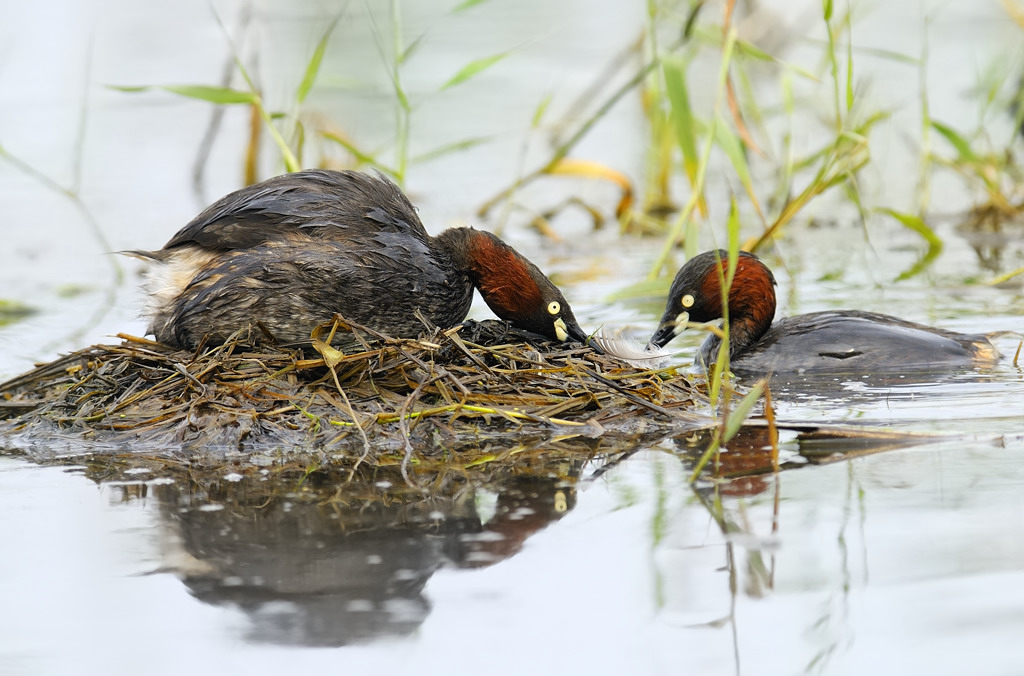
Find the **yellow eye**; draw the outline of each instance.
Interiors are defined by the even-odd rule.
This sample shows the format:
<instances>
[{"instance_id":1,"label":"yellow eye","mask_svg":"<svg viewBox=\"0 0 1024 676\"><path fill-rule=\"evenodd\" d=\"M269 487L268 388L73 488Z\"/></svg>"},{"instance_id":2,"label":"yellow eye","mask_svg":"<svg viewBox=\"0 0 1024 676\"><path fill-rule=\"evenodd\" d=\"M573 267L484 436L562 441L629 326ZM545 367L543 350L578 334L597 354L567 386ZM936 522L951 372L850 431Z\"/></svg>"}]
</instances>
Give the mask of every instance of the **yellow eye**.
<instances>
[{"instance_id":1,"label":"yellow eye","mask_svg":"<svg viewBox=\"0 0 1024 676\"><path fill-rule=\"evenodd\" d=\"M682 297L681 301L682 307L689 308L693 306L695 302L695 297L691 294L686 294Z\"/></svg>"},{"instance_id":2,"label":"yellow eye","mask_svg":"<svg viewBox=\"0 0 1024 676\"><path fill-rule=\"evenodd\" d=\"M552 301L547 307L547 311L552 315L557 315L560 311L560 303L556 301Z\"/></svg>"}]
</instances>

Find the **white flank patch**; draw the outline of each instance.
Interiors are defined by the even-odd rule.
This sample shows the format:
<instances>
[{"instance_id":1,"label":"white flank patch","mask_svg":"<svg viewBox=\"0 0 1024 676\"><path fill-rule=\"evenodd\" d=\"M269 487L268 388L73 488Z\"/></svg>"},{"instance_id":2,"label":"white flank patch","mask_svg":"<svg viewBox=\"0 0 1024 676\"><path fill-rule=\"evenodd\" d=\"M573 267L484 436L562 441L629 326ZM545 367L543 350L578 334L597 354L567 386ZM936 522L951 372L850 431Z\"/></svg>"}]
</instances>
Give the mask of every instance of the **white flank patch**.
<instances>
[{"instance_id":1,"label":"white flank patch","mask_svg":"<svg viewBox=\"0 0 1024 676\"><path fill-rule=\"evenodd\" d=\"M188 246L179 247L168 259L161 261L147 259L148 268L143 286L148 295L148 300L144 311L146 316L151 320L164 312L192 281L200 270L207 266L216 258L217 254Z\"/></svg>"}]
</instances>

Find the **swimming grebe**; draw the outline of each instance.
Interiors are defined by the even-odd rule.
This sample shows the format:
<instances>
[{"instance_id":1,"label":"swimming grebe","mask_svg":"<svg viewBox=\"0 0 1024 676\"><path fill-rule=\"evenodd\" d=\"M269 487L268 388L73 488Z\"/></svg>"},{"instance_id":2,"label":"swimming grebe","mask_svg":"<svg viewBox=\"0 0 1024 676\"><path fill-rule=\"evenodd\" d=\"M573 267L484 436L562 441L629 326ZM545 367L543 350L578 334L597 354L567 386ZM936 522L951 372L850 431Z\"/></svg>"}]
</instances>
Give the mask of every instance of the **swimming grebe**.
<instances>
[{"instance_id":1,"label":"swimming grebe","mask_svg":"<svg viewBox=\"0 0 1024 676\"><path fill-rule=\"evenodd\" d=\"M730 369L739 374L759 375L769 373L864 374L881 371L922 371L994 361L999 355L986 336L978 334L963 334L905 321L888 315L856 311L824 311L784 318L772 324L776 309L775 280L771 271L754 255L741 251L728 298ZM650 340L649 349L662 348L685 328L686 322L704 323L722 318L721 288L717 261L727 264L727 251L707 251L691 259L678 272L671 287L665 311L658 329ZM721 339L711 334L701 346L696 362L712 366L717 358Z\"/></svg>"},{"instance_id":2,"label":"swimming grebe","mask_svg":"<svg viewBox=\"0 0 1024 676\"><path fill-rule=\"evenodd\" d=\"M283 344L309 343L312 328L338 314L393 337L415 337L425 330L416 310L441 329L456 325L467 316L475 286L494 313L514 326L554 340L588 340L559 289L533 264L493 234L466 227L448 229L435 238L428 235L407 197L388 178L350 171L309 170L279 176L229 194L198 215L157 252L129 252L151 262L148 281L150 330L160 342L192 349L204 340L217 344L248 325Z\"/></svg>"}]
</instances>

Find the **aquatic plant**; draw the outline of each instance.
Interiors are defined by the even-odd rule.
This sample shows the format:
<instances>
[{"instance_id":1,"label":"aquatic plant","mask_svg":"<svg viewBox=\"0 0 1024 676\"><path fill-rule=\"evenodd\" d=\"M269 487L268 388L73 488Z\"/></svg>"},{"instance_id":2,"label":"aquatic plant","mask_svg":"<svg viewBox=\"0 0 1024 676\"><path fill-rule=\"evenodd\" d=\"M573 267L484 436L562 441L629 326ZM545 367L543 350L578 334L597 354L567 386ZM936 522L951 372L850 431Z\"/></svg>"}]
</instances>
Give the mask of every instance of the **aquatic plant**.
<instances>
[{"instance_id":1,"label":"aquatic plant","mask_svg":"<svg viewBox=\"0 0 1024 676\"><path fill-rule=\"evenodd\" d=\"M383 150L369 150L330 123L307 130L300 112L317 80L333 34L342 16L337 16L331 21L314 48L304 68L303 75L290 100L282 103L287 112L280 112L268 103L225 29L225 38L231 45L233 62L247 89L235 89L226 84L219 86L197 84L121 86L113 88L125 92L141 92L156 89L222 106L248 105L253 112L246 158L246 177L249 184L259 180L257 166L262 130L266 130L278 151L285 170L291 172L310 165L304 158L304 145L311 134L338 145L352 155L354 167L369 166L387 173L403 186L410 165L431 160L450 153L468 149L486 141L486 138L466 138L432 149L416 156L409 154L412 120L416 102L404 83L403 68L417 52L424 39L422 34L407 45L403 41L401 0L389 0L388 36L377 22L372 7L365 2L366 18L372 30L381 62L386 69L395 102L394 160L390 162L383 160ZM438 88L438 94L471 80L508 56L506 51L475 59L465 64ZM452 10L453 14L468 10L484 0L463 2Z\"/></svg>"}]
</instances>

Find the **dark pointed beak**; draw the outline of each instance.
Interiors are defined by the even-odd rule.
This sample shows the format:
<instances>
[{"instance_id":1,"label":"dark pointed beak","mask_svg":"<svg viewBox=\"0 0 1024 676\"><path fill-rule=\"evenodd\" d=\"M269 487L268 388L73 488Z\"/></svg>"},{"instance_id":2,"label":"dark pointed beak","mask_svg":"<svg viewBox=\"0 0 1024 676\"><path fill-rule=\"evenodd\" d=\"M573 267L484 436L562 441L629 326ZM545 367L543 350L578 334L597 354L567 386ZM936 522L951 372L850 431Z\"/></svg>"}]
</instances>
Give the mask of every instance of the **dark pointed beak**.
<instances>
[{"instance_id":1,"label":"dark pointed beak","mask_svg":"<svg viewBox=\"0 0 1024 676\"><path fill-rule=\"evenodd\" d=\"M600 348L593 338L588 335L578 324L575 320L566 321L566 327L569 338L577 341L589 347L598 354L604 354L604 350Z\"/></svg>"},{"instance_id":2,"label":"dark pointed beak","mask_svg":"<svg viewBox=\"0 0 1024 676\"><path fill-rule=\"evenodd\" d=\"M592 337L586 337L584 344L592 349L596 354L603 355L605 354L604 350L602 349Z\"/></svg>"},{"instance_id":3,"label":"dark pointed beak","mask_svg":"<svg viewBox=\"0 0 1024 676\"><path fill-rule=\"evenodd\" d=\"M661 349L666 345L674 338L678 335L678 326L673 322L666 322L661 325L654 334L649 341L648 348L652 348Z\"/></svg>"}]
</instances>

